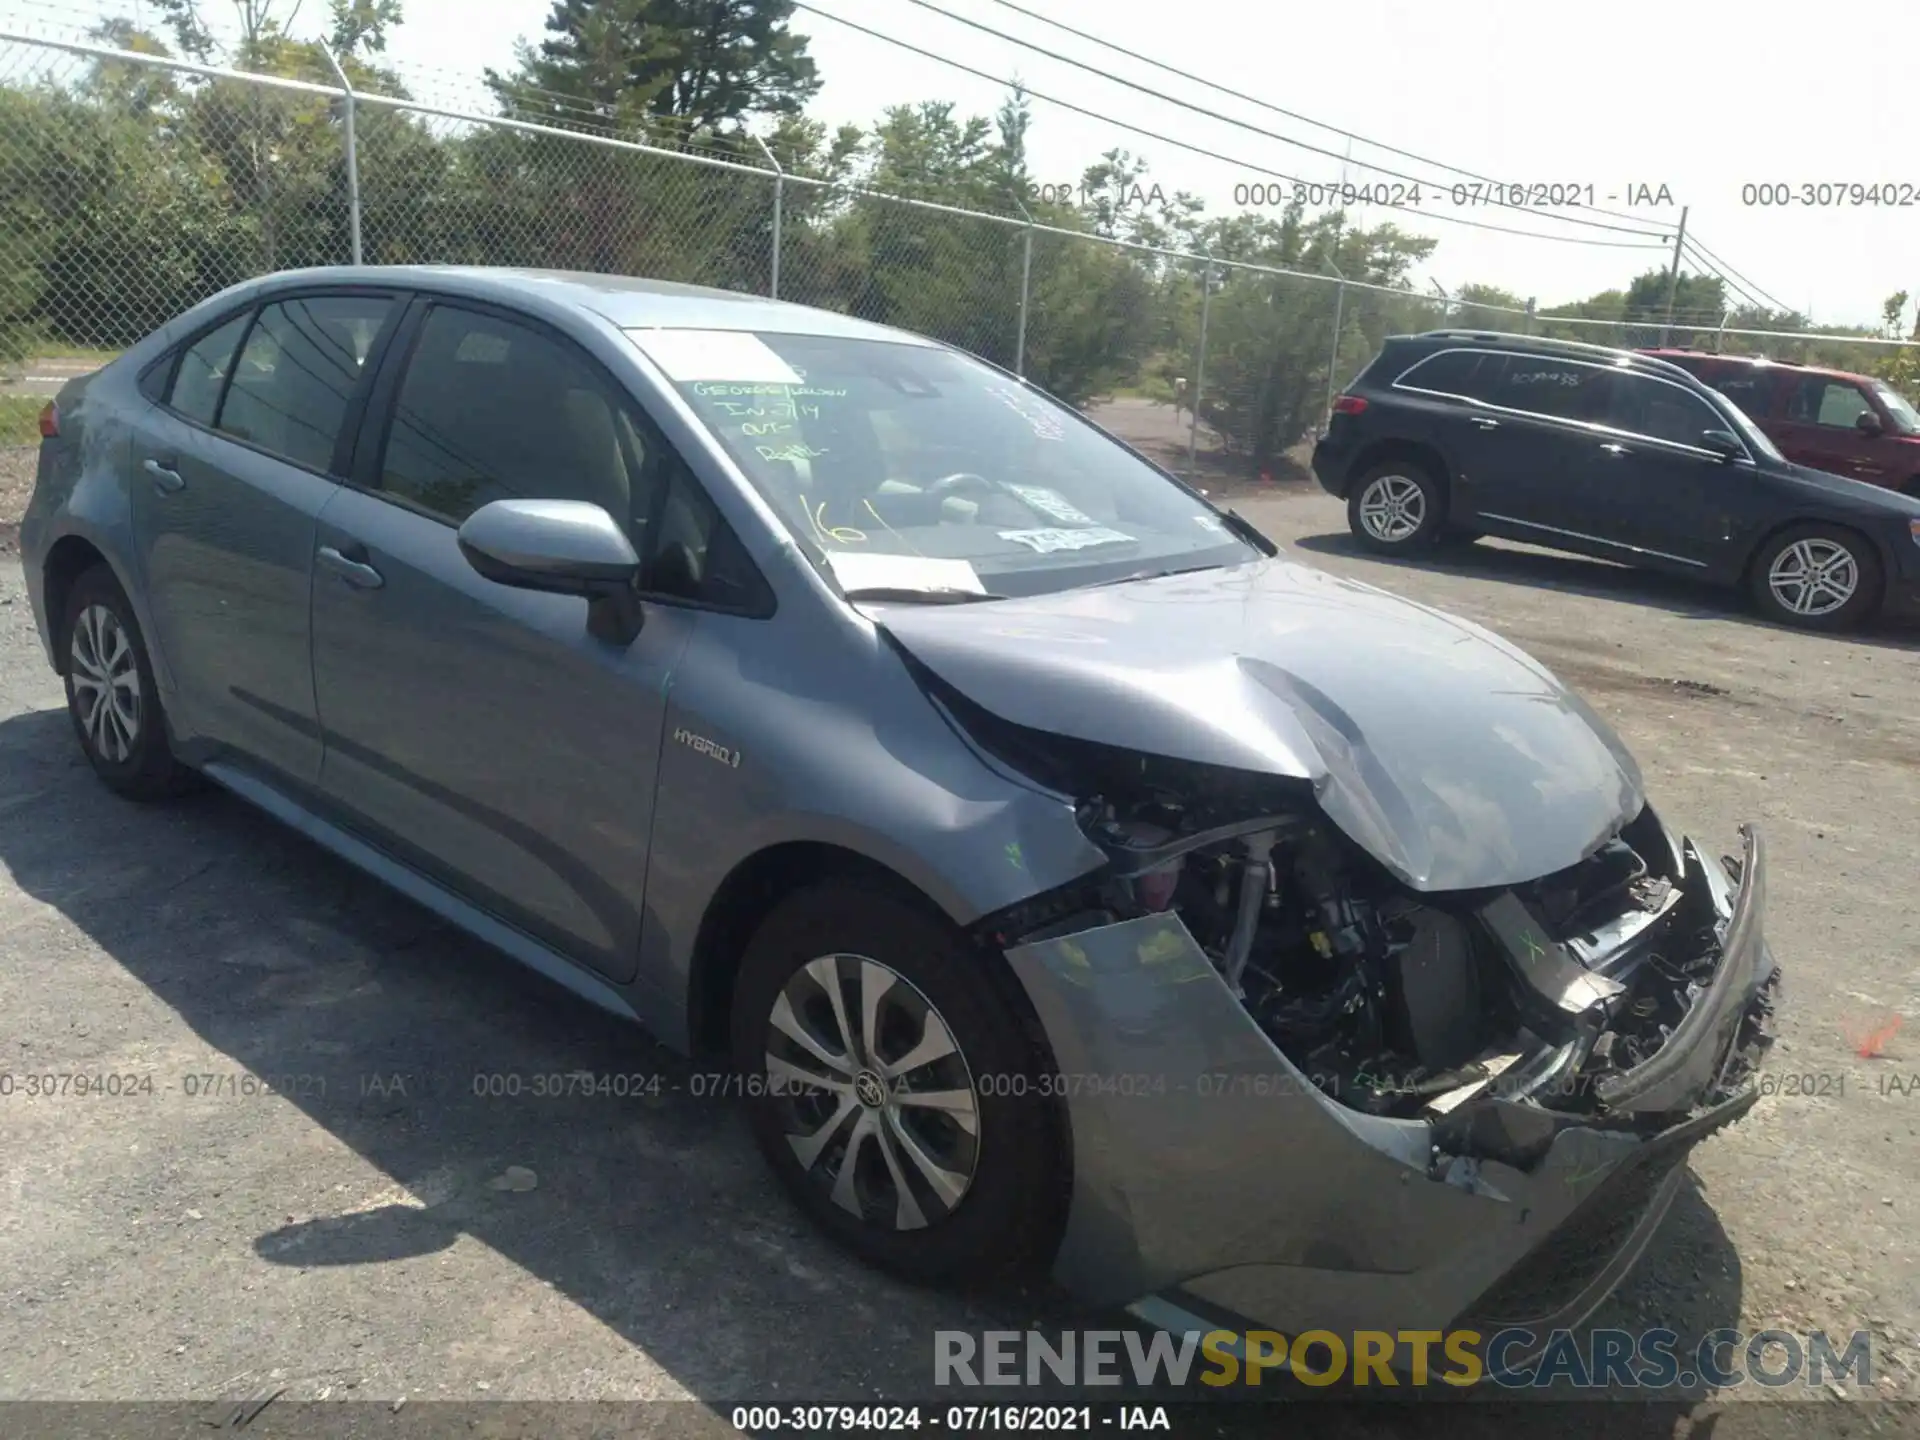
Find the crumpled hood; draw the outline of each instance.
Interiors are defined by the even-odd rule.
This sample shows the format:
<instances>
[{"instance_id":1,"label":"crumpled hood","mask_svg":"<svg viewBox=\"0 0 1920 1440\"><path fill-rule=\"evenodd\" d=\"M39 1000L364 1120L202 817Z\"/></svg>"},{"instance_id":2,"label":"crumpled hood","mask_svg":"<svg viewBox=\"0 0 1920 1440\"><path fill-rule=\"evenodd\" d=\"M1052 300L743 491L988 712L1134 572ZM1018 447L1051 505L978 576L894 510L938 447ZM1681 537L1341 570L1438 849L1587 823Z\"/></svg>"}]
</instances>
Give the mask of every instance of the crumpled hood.
<instances>
[{"instance_id":1,"label":"crumpled hood","mask_svg":"<svg viewBox=\"0 0 1920 1440\"><path fill-rule=\"evenodd\" d=\"M1280 558L1242 566L1027 598L955 606L871 605L868 613L920 662L983 708L1020 726L1164 756L1310 780L1329 819L1417 891L1441 891L1516 884L1573 865L1636 816L1644 799L1639 769L1606 722L1534 660L1479 626L1370 587Z\"/></svg>"}]
</instances>

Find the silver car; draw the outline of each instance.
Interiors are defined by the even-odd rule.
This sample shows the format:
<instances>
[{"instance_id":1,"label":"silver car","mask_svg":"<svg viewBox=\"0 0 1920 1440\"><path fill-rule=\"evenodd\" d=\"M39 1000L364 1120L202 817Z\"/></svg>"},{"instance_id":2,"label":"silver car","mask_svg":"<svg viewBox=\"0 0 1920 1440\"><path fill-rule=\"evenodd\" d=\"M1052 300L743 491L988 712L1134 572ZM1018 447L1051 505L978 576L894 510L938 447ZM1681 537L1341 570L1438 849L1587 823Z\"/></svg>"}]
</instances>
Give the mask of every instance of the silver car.
<instances>
[{"instance_id":1,"label":"silver car","mask_svg":"<svg viewBox=\"0 0 1920 1440\"><path fill-rule=\"evenodd\" d=\"M109 787L142 801L209 778L556 981L685 1050L729 1056L760 1148L805 1212L860 1256L925 1282L1039 1274L1168 1326L1248 1318L1284 1331L1571 1324L1615 1284L1660 1220L1691 1146L1753 1105L1778 976L1762 932L1766 860L1756 833L1725 862L1675 834L1646 803L1639 770L1605 723L1537 663L1478 626L1290 561L1253 528L1012 374L915 335L751 296L610 277L448 268L355 268L276 275L224 292L170 323L51 404L21 550L34 611L87 759Z\"/></svg>"}]
</instances>

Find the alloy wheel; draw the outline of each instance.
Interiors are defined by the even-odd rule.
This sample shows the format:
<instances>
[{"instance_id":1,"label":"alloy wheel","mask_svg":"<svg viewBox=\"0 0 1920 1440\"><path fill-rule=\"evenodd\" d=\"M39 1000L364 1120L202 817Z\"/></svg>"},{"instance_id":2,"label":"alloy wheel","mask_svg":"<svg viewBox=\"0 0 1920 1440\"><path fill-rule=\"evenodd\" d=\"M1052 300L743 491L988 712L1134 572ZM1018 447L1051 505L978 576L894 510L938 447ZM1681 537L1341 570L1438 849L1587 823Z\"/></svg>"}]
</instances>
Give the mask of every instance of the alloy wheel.
<instances>
[{"instance_id":1,"label":"alloy wheel","mask_svg":"<svg viewBox=\"0 0 1920 1440\"><path fill-rule=\"evenodd\" d=\"M1860 584L1860 566L1854 555L1843 544L1817 537L1801 538L1780 551L1769 566L1767 582L1772 594L1785 610L1801 617L1816 618L1832 614L1852 600Z\"/></svg>"},{"instance_id":2,"label":"alloy wheel","mask_svg":"<svg viewBox=\"0 0 1920 1440\"><path fill-rule=\"evenodd\" d=\"M980 1118L973 1078L949 1026L922 992L892 967L859 955L833 954L814 959L796 971L775 999L768 1022L765 1065L771 1095L782 1106L787 1142L810 1182L823 1187L835 1204L869 1224L896 1230L919 1230L953 1213L972 1184L979 1157Z\"/></svg>"},{"instance_id":3,"label":"alloy wheel","mask_svg":"<svg viewBox=\"0 0 1920 1440\"><path fill-rule=\"evenodd\" d=\"M94 604L83 609L73 625L69 653L69 669L73 700L83 733L99 755L111 763L122 764L129 758L139 738L142 718L140 677L134 647L120 618L106 605Z\"/></svg>"},{"instance_id":4,"label":"alloy wheel","mask_svg":"<svg viewBox=\"0 0 1920 1440\"><path fill-rule=\"evenodd\" d=\"M1408 477L1397 475L1382 475L1371 481L1362 495L1359 508L1361 523L1372 537L1387 543L1402 543L1417 534L1426 517L1426 497L1420 485Z\"/></svg>"}]
</instances>

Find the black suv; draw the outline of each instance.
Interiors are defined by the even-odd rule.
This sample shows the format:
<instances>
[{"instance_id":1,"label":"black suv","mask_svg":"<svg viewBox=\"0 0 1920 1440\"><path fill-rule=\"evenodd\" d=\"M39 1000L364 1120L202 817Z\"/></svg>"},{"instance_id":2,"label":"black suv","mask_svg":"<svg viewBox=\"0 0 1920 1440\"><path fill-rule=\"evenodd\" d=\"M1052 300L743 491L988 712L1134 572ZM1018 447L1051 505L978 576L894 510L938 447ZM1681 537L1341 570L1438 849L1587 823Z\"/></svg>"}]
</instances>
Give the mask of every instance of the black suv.
<instances>
[{"instance_id":1,"label":"black suv","mask_svg":"<svg viewBox=\"0 0 1920 1440\"><path fill-rule=\"evenodd\" d=\"M1350 527L1363 546L1380 553L1412 554L1445 539L1493 535L1746 588L1767 616L1800 627L1833 630L1853 628L1881 609L1920 616L1920 500L1791 463L1739 408L1674 364L1636 352L1503 334L1446 330L1392 338L1336 404L1311 462L1322 487L1347 502Z\"/></svg>"}]
</instances>

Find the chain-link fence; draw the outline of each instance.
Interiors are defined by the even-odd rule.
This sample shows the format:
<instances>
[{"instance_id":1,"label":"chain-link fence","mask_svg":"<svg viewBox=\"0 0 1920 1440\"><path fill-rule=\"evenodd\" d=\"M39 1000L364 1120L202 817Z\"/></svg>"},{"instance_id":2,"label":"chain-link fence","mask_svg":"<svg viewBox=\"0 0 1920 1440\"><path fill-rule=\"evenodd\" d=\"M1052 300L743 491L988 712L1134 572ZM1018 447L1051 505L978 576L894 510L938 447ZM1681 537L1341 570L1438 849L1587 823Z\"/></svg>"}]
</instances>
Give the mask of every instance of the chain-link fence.
<instances>
[{"instance_id":1,"label":"chain-link fence","mask_svg":"<svg viewBox=\"0 0 1920 1440\"><path fill-rule=\"evenodd\" d=\"M1186 473L1227 480L1277 476L1296 465L1333 398L1389 335L1441 326L1523 331L1632 347L1671 343L1878 371L1890 351L1860 339L1728 330L1724 316L1675 315L1673 327L1555 316L1422 294L1369 273L1336 229L1328 257L1311 271L1155 248L1096 232L1103 222L1055 204L994 215L927 195L893 195L782 170L762 142L644 140L485 113L484 99L437 103L360 86L320 47L298 47L292 74L255 75L77 41L0 33L0 378L26 372L29 357L84 359L125 346L169 317L230 284L268 271L352 261L523 266L627 274L768 294L930 334L1018 371L1074 405L1100 403L1098 418L1157 459Z\"/></svg>"}]
</instances>

